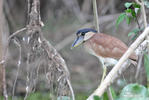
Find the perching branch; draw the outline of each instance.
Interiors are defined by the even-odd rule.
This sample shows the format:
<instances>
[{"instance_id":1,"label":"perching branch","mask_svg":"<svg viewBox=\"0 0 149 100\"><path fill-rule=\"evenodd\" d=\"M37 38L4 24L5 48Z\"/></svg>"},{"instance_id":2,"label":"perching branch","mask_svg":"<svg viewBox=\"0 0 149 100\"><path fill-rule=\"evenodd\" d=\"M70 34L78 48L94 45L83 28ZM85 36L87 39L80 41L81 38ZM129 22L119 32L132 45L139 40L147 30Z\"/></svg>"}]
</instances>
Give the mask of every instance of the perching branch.
<instances>
[{"instance_id":1,"label":"perching branch","mask_svg":"<svg viewBox=\"0 0 149 100\"><path fill-rule=\"evenodd\" d=\"M146 28L145 28L144 32L140 35L128 49L125 53L120 59L118 62L109 73L106 77L104 81L101 83L100 87L95 90L95 92L86 100L93 100L93 96L95 95L102 96L102 95L108 87L109 85L110 87L110 84L116 79L114 78L115 76L118 72L120 70L121 66L128 58L135 50L139 45L145 38L149 33L149 27L148 27Z\"/></svg>"}]
</instances>

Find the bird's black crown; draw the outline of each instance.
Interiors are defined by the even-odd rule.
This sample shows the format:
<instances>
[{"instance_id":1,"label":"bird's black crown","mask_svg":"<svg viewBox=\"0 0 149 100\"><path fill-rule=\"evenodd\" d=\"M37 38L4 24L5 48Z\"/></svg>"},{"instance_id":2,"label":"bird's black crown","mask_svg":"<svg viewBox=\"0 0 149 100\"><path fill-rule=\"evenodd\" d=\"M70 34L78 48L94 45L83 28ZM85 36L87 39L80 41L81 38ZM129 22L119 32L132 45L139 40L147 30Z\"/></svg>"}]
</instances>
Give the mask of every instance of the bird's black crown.
<instances>
[{"instance_id":1,"label":"bird's black crown","mask_svg":"<svg viewBox=\"0 0 149 100\"><path fill-rule=\"evenodd\" d=\"M85 29L81 29L77 31L76 35L81 34L79 33L84 33L84 34L88 32L92 32L97 33L97 31L93 29L89 28L83 28Z\"/></svg>"}]
</instances>

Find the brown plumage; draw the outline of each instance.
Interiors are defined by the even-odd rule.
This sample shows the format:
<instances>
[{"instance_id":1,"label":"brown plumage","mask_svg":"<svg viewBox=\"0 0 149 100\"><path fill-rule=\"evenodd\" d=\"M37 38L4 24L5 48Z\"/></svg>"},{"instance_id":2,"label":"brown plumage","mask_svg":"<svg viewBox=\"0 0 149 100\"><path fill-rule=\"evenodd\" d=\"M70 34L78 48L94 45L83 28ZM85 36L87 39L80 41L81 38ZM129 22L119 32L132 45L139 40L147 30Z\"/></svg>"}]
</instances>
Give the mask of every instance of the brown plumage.
<instances>
[{"instance_id":1,"label":"brown plumage","mask_svg":"<svg viewBox=\"0 0 149 100\"><path fill-rule=\"evenodd\" d=\"M95 54L102 57L109 58L119 59L126 51L128 49L127 45L120 40L112 36L101 33L98 33L94 34L91 38L86 41L85 40L84 46L88 48L88 49L91 48L93 49ZM134 52L129 58L136 61L137 59L137 57Z\"/></svg>"}]
</instances>

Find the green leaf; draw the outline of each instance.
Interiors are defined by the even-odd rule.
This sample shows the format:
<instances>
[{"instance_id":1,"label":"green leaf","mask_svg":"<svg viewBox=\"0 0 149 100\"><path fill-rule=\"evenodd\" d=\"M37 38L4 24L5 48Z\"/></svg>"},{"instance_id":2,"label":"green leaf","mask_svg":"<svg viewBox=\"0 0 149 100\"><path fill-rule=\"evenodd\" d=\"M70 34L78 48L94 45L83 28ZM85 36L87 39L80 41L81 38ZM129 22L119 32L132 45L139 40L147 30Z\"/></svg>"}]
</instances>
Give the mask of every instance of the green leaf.
<instances>
[{"instance_id":1,"label":"green leaf","mask_svg":"<svg viewBox=\"0 0 149 100\"><path fill-rule=\"evenodd\" d=\"M132 17L126 16L126 21L129 26L131 19L131 18Z\"/></svg>"},{"instance_id":2,"label":"green leaf","mask_svg":"<svg viewBox=\"0 0 149 100\"><path fill-rule=\"evenodd\" d=\"M134 18L136 18L136 14L134 10L133 9L131 13Z\"/></svg>"},{"instance_id":3,"label":"green leaf","mask_svg":"<svg viewBox=\"0 0 149 100\"><path fill-rule=\"evenodd\" d=\"M94 100L101 100L99 96L94 96Z\"/></svg>"},{"instance_id":4,"label":"green leaf","mask_svg":"<svg viewBox=\"0 0 149 100\"><path fill-rule=\"evenodd\" d=\"M131 13L132 11L132 9L126 9L125 12L127 13Z\"/></svg>"},{"instance_id":5,"label":"green leaf","mask_svg":"<svg viewBox=\"0 0 149 100\"><path fill-rule=\"evenodd\" d=\"M102 100L108 100L109 99L108 96L107 92L105 92L102 97Z\"/></svg>"},{"instance_id":6,"label":"green leaf","mask_svg":"<svg viewBox=\"0 0 149 100\"><path fill-rule=\"evenodd\" d=\"M128 38L129 37L134 34L136 33L133 32L129 32L128 34Z\"/></svg>"},{"instance_id":7,"label":"green leaf","mask_svg":"<svg viewBox=\"0 0 149 100\"><path fill-rule=\"evenodd\" d=\"M124 4L126 8L129 8L133 3L126 2L125 4Z\"/></svg>"},{"instance_id":8,"label":"green leaf","mask_svg":"<svg viewBox=\"0 0 149 100\"><path fill-rule=\"evenodd\" d=\"M130 84L124 87L120 94L120 96L118 100L147 100L148 97L147 93L147 89L142 85L140 85L136 83L137 84Z\"/></svg>"},{"instance_id":9,"label":"green leaf","mask_svg":"<svg viewBox=\"0 0 149 100\"><path fill-rule=\"evenodd\" d=\"M126 14L124 13L120 14L120 15L117 20L116 23L116 27L118 27L118 26L125 18Z\"/></svg>"},{"instance_id":10,"label":"green leaf","mask_svg":"<svg viewBox=\"0 0 149 100\"><path fill-rule=\"evenodd\" d=\"M128 33L128 37L129 37L134 34L136 35L136 34L141 30L137 28L135 29L134 29L130 32Z\"/></svg>"},{"instance_id":11,"label":"green leaf","mask_svg":"<svg viewBox=\"0 0 149 100\"><path fill-rule=\"evenodd\" d=\"M149 56L146 52L144 55L144 65L147 77L147 85L149 89Z\"/></svg>"},{"instance_id":12,"label":"green leaf","mask_svg":"<svg viewBox=\"0 0 149 100\"><path fill-rule=\"evenodd\" d=\"M141 6L135 2L133 4L134 9L135 8L140 8Z\"/></svg>"}]
</instances>

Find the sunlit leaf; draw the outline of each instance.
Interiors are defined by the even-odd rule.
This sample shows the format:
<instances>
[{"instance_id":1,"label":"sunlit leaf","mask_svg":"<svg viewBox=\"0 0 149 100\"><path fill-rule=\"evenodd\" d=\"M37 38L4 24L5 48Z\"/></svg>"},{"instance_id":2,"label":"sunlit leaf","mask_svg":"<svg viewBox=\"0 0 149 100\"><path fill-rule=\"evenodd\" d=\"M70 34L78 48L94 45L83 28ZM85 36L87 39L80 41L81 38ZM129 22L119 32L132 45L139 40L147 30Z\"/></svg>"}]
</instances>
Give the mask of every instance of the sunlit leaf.
<instances>
[{"instance_id":1,"label":"sunlit leaf","mask_svg":"<svg viewBox=\"0 0 149 100\"><path fill-rule=\"evenodd\" d=\"M124 4L126 8L129 8L133 3L126 2L125 4Z\"/></svg>"},{"instance_id":2,"label":"sunlit leaf","mask_svg":"<svg viewBox=\"0 0 149 100\"><path fill-rule=\"evenodd\" d=\"M116 27L118 27L118 26L125 18L126 14L124 13L120 14L120 15L117 20L116 23Z\"/></svg>"},{"instance_id":3,"label":"sunlit leaf","mask_svg":"<svg viewBox=\"0 0 149 100\"><path fill-rule=\"evenodd\" d=\"M131 13L132 11L132 9L126 9L125 12L127 13Z\"/></svg>"},{"instance_id":4,"label":"sunlit leaf","mask_svg":"<svg viewBox=\"0 0 149 100\"><path fill-rule=\"evenodd\" d=\"M125 86L122 91L121 90L120 96L118 100L147 100L148 96L147 98L148 94L147 96L147 90L143 85L135 84L130 84L126 86Z\"/></svg>"}]
</instances>

